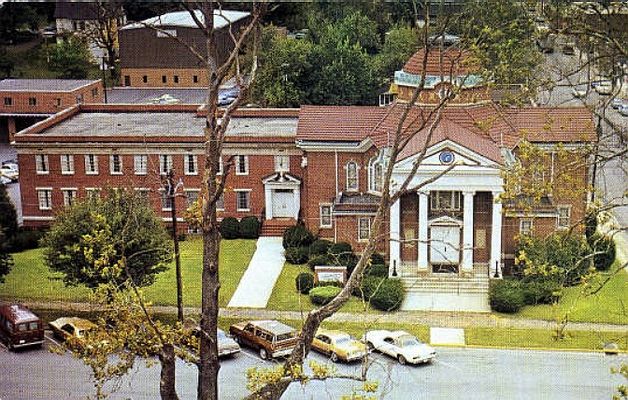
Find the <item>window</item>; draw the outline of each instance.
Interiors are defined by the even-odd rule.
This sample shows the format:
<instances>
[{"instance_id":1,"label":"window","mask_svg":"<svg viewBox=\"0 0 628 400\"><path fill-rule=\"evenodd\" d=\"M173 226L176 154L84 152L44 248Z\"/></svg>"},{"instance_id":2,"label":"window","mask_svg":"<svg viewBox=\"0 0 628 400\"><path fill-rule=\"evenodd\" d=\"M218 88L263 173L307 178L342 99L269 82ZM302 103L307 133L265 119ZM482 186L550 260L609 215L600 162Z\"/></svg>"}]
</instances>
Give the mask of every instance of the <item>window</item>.
<instances>
[{"instance_id":1,"label":"window","mask_svg":"<svg viewBox=\"0 0 628 400\"><path fill-rule=\"evenodd\" d=\"M85 173L89 175L97 175L98 173L98 158L96 155L92 154L88 154L86 155L85 156Z\"/></svg>"},{"instance_id":2,"label":"window","mask_svg":"<svg viewBox=\"0 0 628 400\"><path fill-rule=\"evenodd\" d=\"M331 205L320 205L320 227L324 228L328 228L332 226L331 209Z\"/></svg>"},{"instance_id":3,"label":"window","mask_svg":"<svg viewBox=\"0 0 628 400\"><path fill-rule=\"evenodd\" d=\"M74 159L73 155L68 154L60 155L61 173L64 175L69 175L74 174Z\"/></svg>"},{"instance_id":4,"label":"window","mask_svg":"<svg viewBox=\"0 0 628 400\"><path fill-rule=\"evenodd\" d=\"M83 94L79 94L81 95L76 96L76 103L78 104L82 104L84 100L84 98Z\"/></svg>"},{"instance_id":5,"label":"window","mask_svg":"<svg viewBox=\"0 0 628 400\"><path fill-rule=\"evenodd\" d=\"M173 78L174 83L179 83L179 79L178 75L174 75Z\"/></svg>"},{"instance_id":6,"label":"window","mask_svg":"<svg viewBox=\"0 0 628 400\"><path fill-rule=\"evenodd\" d=\"M86 193L86 197L89 199L96 199L100 197L100 189L98 188L85 188Z\"/></svg>"},{"instance_id":7,"label":"window","mask_svg":"<svg viewBox=\"0 0 628 400\"><path fill-rule=\"evenodd\" d=\"M250 191L248 190L235 190L237 196L236 201L236 205L237 211L250 211Z\"/></svg>"},{"instance_id":8,"label":"window","mask_svg":"<svg viewBox=\"0 0 628 400\"><path fill-rule=\"evenodd\" d=\"M13 105L12 98L10 97L4 97L4 105L7 106L11 106Z\"/></svg>"},{"instance_id":9,"label":"window","mask_svg":"<svg viewBox=\"0 0 628 400\"><path fill-rule=\"evenodd\" d=\"M29 97L28 102L29 106L36 106L37 104L37 99L34 97Z\"/></svg>"},{"instance_id":10,"label":"window","mask_svg":"<svg viewBox=\"0 0 628 400\"><path fill-rule=\"evenodd\" d=\"M134 158L134 173L137 175L146 175L147 173L147 168L148 156L146 155L135 155Z\"/></svg>"},{"instance_id":11,"label":"window","mask_svg":"<svg viewBox=\"0 0 628 400\"><path fill-rule=\"evenodd\" d=\"M122 169L122 158L119 154L114 154L110 156L110 173L113 175L118 175L122 174L123 170Z\"/></svg>"},{"instance_id":12,"label":"window","mask_svg":"<svg viewBox=\"0 0 628 400\"><path fill-rule=\"evenodd\" d=\"M224 191L220 196L216 202L216 209L222 211L224 211L225 208L224 203Z\"/></svg>"},{"instance_id":13,"label":"window","mask_svg":"<svg viewBox=\"0 0 628 400\"><path fill-rule=\"evenodd\" d=\"M148 83L148 79L147 75L143 75L142 79L143 83Z\"/></svg>"},{"instance_id":14,"label":"window","mask_svg":"<svg viewBox=\"0 0 628 400\"><path fill-rule=\"evenodd\" d=\"M91 94L93 98L94 97L98 96L98 88L94 88L91 90Z\"/></svg>"},{"instance_id":15,"label":"window","mask_svg":"<svg viewBox=\"0 0 628 400\"><path fill-rule=\"evenodd\" d=\"M390 104L395 101L396 94L392 93L383 93L379 95L379 106L386 106Z\"/></svg>"},{"instance_id":16,"label":"window","mask_svg":"<svg viewBox=\"0 0 628 400\"><path fill-rule=\"evenodd\" d=\"M135 190L138 196L139 197L144 200L148 202L149 200L150 189L144 188L136 188Z\"/></svg>"},{"instance_id":17,"label":"window","mask_svg":"<svg viewBox=\"0 0 628 400\"><path fill-rule=\"evenodd\" d=\"M557 209L558 216L557 217L557 227L560 228L568 228L570 225L570 221L571 207L569 206L558 206Z\"/></svg>"},{"instance_id":18,"label":"window","mask_svg":"<svg viewBox=\"0 0 628 400\"><path fill-rule=\"evenodd\" d=\"M346 190L350 191L354 191L358 190L358 167L357 162L351 161L346 164Z\"/></svg>"},{"instance_id":19,"label":"window","mask_svg":"<svg viewBox=\"0 0 628 400\"><path fill-rule=\"evenodd\" d=\"M130 77L129 75L125 75L124 78L124 86L131 86L131 82Z\"/></svg>"},{"instance_id":20,"label":"window","mask_svg":"<svg viewBox=\"0 0 628 400\"><path fill-rule=\"evenodd\" d=\"M172 199L168 192L164 190L161 190L161 202L162 210L165 211L170 211L172 208Z\"/></svg>"},{"instance_id":21,"label":"window","mask_svg":"<svg viewBox=\"0 0 628 400\"><path fill-rule=\"evenodd\" d=\"M62 104L62 99L60 98L56 98L55 101L55 105L56 107L60 107Z\"/></svg>"},{"instance_id":22,"label":"window","mask_svg":"<svg viewBox=\"0 0 628 400\"><path fill-rule=\"evenodd\" d=\"M187 175L197 175L198 171L197 156L192 154L186 154L184 157L184 173Z\"/></svg>"},{"instance_id":23,"label":"window","mask_svg":"<svg viewBox=\"0 0 628 400\"><path fill-rule=\"evenodd\" d=\"M200 191L198 190L187 190L186 189L185 194L187 201L187 207L191 206L198 200Z\"/></svg>"},{"instance_id":24,"label":"window","mask_svg":"<svg viewBox=\"0 0 628 400\"><path fill-rule=\"evenodd\" d=\"M531 233L533 228L533 223L532 219L521 219L520 222L520 227L519 231L521 235L527 235Z\"/></svg>"},{"instance_id":25,"label":"window","mask_svg":"<svg viewBox=\"0 0 628 400\"><path fill-rule=\"evenodd\" d=\"M239 155L237 156L236 157L236 175L248 175L249 163L248 156L244 155Z\"/></svg>"},{"instance_id":26,"label":"window","mask_svg":"<svg viewBox=\"0 0 628 400\"><path fill-rule=\"evenodd\" d=\"M193 81L194 83L198 83L198 77L197 75L193 75Z\"/></svg>"},{"instance_id":27,"label":"window","mask_svg":"<svg viewBox=\"0 0 628 400\"><path fill-rule=\"evenodd\" d=\"M222 156L220 156L219 159L218 169L217 173L218 175L222 175L223 171L223 163Z\"/></svg>"},{"instance_id":28,"label":"window","mask_svg":"<svg viewBox=\"0 0 628 400\"><path fill-rule=\"evenodd\" d=\"M169 171L172 170L173 166L173 162L172 157L171 155L165 155L163 154L159 156L160 162L160 174L168 174Z\"/></svg>"},{"instance_id":29,"label":"window","mask_svg":"<svg viewBox=\"0 0 628 400\"><path fill-rule=\"evenodd\" d=\"M167 77L166 75L162 75L162 83L167 83Z\"/></svg>"},{"instance_id":30,"label":"window","mask_svg":"<svg viewBox=\"0 0 628 400\"><path fill-rule=\"evenodd\" d=\"M48 210L52 209L52 200L51 196L52 194L52 189L50 188L37 188L36 191L37 191L39 208L41 210Z\"/></svg>"},{"instance_id":31,"label":"window","mask_svg":"<svg viewBox=\"0 0 628 400\"><path fill-rule=\"evenodd\" d=\"M276 156L275 157L275 171L278 172L289 172L290 168L290 161L289 156L285 155L278 155Z\"/></svg>"},{"instance_id":32,"label":"window","mask_svg":"<svg viewBox=\"0 0 628 400\"><path fill-rule=\"evenodd\" d=\"M74 201L76 198L77 189L76 188L68 189L62 188L64 206L69 206L73 205Z\"/></svg>"},{"instance_id":33,"label":"window","mask_svg":"<svg viewBox=\"0 0 628 400\"><path fill-rule=\"evenodd\" d=\"M384 170L383 169L383 164L374 157L370 160L369 165L369 191L378 192L382 192Z\"/></svg>"},{"instance_id":34,"label":"window","mask_svg":"<svg viewBox=\"0 0 628 400\"><path fill-rule=\"evenodd\" d=\"M369 217L359 217L358 220L358 240L360 241L364 241L369 239L370 235L371 221Z\"/></svg>"},{"instance_id":35,"label":"window","mask_svg":"<svg viewBox=\"0 0 628 400\"><path fill-rule=\"evenodd\" d=\"M35 156L36 160L36 173L39 174L48 174L49 172L48 155L39 154Z\"/></svg>"},{"instance_id":36,"label":"window","mask_svg":"<svg viewBox=\"0 0 628 400\"><path fill-rule=\"evenodd\" d=\"M456 191L436 191L431 193L431 210L450 211L459 211L461 207L460 198L460 192Z\"/></svg>"}]
</instances>

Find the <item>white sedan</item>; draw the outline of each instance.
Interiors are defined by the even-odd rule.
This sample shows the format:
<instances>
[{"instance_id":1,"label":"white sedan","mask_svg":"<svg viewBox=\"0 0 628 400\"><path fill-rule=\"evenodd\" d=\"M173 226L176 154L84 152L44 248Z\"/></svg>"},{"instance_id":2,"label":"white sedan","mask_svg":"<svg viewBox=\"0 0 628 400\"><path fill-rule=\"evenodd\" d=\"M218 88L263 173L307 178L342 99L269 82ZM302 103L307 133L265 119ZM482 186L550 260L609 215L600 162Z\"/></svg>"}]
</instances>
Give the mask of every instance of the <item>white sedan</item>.
<instances>
[{"instance_id":1,"label":"white sedan","mask_svg":"<svg viewBox=\"0 0 628 400\"><path fill-rule=\"evenodd\" d=\"M362 341L366 343L369 349L373 349L397 359L402 366L408 363L416 364L432 362L436 355L434 348L422 342L414 336L404 331L373 330L368 332L362 337Z\"/></svg>"},{"instance_id":2,"label":"white sedan","mask_svg":"<svg viewBox=\"0 0 628 400\"><path fill-rule=\"evenodd\" d=\"M19 170L17 164L7 163L0 167L0 176L4 176L6 178L11 180L12 181L17 181L19 176Z\"/></svg>"}]
</instances>

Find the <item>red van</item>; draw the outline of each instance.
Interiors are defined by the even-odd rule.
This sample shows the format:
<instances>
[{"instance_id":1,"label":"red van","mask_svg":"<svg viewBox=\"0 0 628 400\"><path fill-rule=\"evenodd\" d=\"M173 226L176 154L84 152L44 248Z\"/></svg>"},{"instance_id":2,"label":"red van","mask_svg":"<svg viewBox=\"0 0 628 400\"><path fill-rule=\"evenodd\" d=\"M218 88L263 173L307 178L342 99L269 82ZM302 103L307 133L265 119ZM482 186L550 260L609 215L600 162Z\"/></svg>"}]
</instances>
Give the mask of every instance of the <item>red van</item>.
<instances>
[{"instance_id":1,"label":"red van","mask_svg":"<svg viewBox=\"0 0 628 400\"><path fill-rule=\"evenodd\" d=\"M25 306L20 304L2 304L0 307L0 337L10 350L28 346L41 346L44 341L44 329L43 324L40 318Z\"/></svg>"}]
</instances>

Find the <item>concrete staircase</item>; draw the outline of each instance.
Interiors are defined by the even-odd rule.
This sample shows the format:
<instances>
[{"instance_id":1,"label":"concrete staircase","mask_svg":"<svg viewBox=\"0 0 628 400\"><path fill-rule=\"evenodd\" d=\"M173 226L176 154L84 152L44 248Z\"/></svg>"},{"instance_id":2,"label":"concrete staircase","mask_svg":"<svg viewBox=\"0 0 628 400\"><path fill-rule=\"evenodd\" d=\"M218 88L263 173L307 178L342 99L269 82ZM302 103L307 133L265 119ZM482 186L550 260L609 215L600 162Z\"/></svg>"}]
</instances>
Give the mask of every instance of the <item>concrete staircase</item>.
<instances>
[{"instance_id":1,"label":"concrete staircase","mask_svg":"<svg viewBox=\"0 0 628 400\"><path fill-rule=\"evenodd\" d=\"M279 237L283 236L284 231L289 227L296 225L296 220L292 218L274 218L269 220L264 220L262 226L260 236L272 236Z\"/></svg>"}]
</instances>

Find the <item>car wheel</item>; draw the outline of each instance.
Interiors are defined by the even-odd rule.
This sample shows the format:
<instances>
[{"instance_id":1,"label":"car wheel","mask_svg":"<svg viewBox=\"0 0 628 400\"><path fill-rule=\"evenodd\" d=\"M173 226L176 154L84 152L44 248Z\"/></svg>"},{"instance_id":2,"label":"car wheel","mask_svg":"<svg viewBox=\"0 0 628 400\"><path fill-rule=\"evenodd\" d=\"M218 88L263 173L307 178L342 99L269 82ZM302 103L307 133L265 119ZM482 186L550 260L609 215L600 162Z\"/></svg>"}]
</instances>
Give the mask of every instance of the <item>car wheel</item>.
<instances>
[{"instance_id":1,"label":"car wheel","mask_svg":"<svg viewBox=\"0 0 628 400\"><path fill-rule=\"evenodd\" d=\"M265 348L260 348L259 353L260 358L263 360L267 360L268 358L268 354Z\"/></svg>"},{"instance_id":2,"label":"car wheel","mask_svg":"<svg viewBox=\"0 0 628 400\"><path fill-rule=\"evenodd\" d=\"M334 352L332 352L330 358L332 362L337 363L339 360L338 355Z\"/></svg>"},{"instance_id":3,"label":"car wheel","mask_svg":"<svg viewBox=\"0 0 628 400\"><path fill-rule=\"evenodd\" d=\"M398 355L398 361L400 365L405 365L407 362L406 358L402 355Z\"/></svg>"},{"instance_id":4,"label":"car wheel","mask_svg":"<svg viewBox=\"0 0 628 400\"><path fill-rule=\"evenodd\" d=\"M236 343L241 344L240 337L235 335L234 334L233 339Z\"/></svg>"},{"instance_id":5,"label":"car wheel","mask_svg":"<svg viewBox=\"0 0 628 400\"><path fill-rule=\"evenodd\" d=\"M367 342L367 348L369 351L370 352L375 350L374 346L371 341Z\"/></svg>"}]
</instances>

